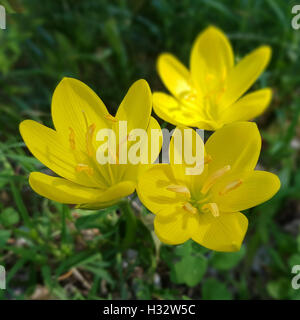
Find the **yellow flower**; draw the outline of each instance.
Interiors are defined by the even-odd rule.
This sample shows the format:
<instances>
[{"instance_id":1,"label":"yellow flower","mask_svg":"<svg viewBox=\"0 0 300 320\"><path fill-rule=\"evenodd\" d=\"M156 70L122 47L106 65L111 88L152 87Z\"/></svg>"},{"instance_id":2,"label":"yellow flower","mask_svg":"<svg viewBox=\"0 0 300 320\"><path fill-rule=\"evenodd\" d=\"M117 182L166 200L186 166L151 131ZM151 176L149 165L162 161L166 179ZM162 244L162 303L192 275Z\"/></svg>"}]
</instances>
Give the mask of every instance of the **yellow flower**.
<instances>
[{"instance_id":1,"label":"yellow flower","mask_svg":"<svg viewBox=\"0 0 300 320\"><path fill-rule=\"evenodd\" d=\"M118 121L127 121L128 132L136 127L148 131L153 128L160 129L159 125L155 119L150 116L152 108L152 97L150 89L145 80L139 80L132 85L122 102L115 116L110 115L101 99L87 86L78 80L70 78L64 78L57 86L53 95L51 110L55 130L31 120L25 120L20 125L20 131L24 141L32 154L46 166L60 177L56 177L37 172L31 173L29 179L30 185L34 191L45 197L62 203L75 204L79 207L90 208L101 208L109 206L115 203L121 198L134 192L139 165L125 164L114 164L108 163L101 165L97 162L96 151L99 144L95 137L99 129L111 129L118 132ZM117 146L123 142L117 140Z\"/></svg>"},{"instance_id":2,"label":"yellow flower","mask_svg":"<svg viewBox=\"0 0 300 320\"><path fill-rule=\"evenodd\" d=\"M172 54L164 53L159 56L157 66L160 77L173 96L160 92L154 93L153 100L154 110L159 117L173 124L200 128L206 130L216 130L226 124L237 121L246 121L256 117L264 111L270 102L272 94L271 89L267 88L255 91L242 96L252 85L264 70L270 60L271 50L269 46L261 46L246 56L235 65L233 51L229 41L223 32L215 27L209 27L197 37L192 49L190 59L190 71Z\"/></svg>"},{"instance_id":3,"label":"yellow flower","mask_svg":"<svg viewBox=\"0 0 300 320\"><path fill-rule=\"evenodd\" d=\"M214 133L205 144L204 167L202 174L198 175L185 175L187 164L177 165L172 163L155 165L140 176L137 189L139 197L144 205L155 214L154 226L156 234L162 242L173 245L183 243L190 238L207 248L218 251L239 251L248 226L248 220L240 211L250 208L268 200L280 189L280 182L277 176L268 172L254 170L259 157L261 146L261 138L256 125L250 122L237 122L225 126ZM173 136L170 147L170 159L175 149Z\"/></svg>"}]
</instances>

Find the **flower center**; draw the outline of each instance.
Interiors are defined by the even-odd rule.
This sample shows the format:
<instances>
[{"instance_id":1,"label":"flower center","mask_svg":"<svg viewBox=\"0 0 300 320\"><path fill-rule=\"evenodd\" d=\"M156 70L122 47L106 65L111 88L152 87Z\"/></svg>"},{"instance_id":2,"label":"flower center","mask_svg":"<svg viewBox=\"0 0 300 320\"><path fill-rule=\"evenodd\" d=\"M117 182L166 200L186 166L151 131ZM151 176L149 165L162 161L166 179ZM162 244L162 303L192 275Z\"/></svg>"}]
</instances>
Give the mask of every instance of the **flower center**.
<instances>
[{"instance_id":1,"label":"flower center","mask_svg":"<svg viewBox=\"0 0 300 320\"><path fill-rule=\"evenodd\" d=\"M82 111L84 118L87 130L85 135L86 141L86 151L89 158L92 158L94 154L93 138L96 127L94 123L90 125L88 125L88 121L86 115L84 111ZM94 175L94 170L92 166L91 167L89 162L89 164L82 163L78 163L74 169L78 172L84 172L90 176ZM77 159L79 158L79 154L76 150L76 146L75 135L74 129L71 127L69 127L69 141L70 147Z\"/></svg>"},{"instance_id":2,"label":"flower center","mask_svg":"<svg viewBox=\"0 0 300 320\"><path fill-rule=\"evenodd\" d=\"M84 110L81 111L83 116L86 129L84 134L85 142L85 150L78 150L76 138L76 134L73 128L69 126L69 142L70 148L75 157L77 164L75 167L76 172L85 174L89 176L89 180L93 176L96 184L99 184L99 179L101 176L101 181L105 181L104 184L108 186L115 183L116 177L116 173L114 172L110 162L107 163L107 167L102 170L99 168L98 164L95 159L96 155L95 145L94 144L95 139L94 139L96 128L96 124L94 123L89 124L87 116ZM109 143L107 151L109 155L114 161L113 163L119 164L119 149L118 147L115 151ZM119 119L108 113L104 117L112 126L114 130L117 130L116 126L118 125ZM129 134L119 142L119 146L122 146L125 142L129 140Z\"/></svg>"},{"instance_id":3,"label":"flower center","mask_svg":"<svg viewBox=\"0 0 300 320\"><path fill-rule=\"evenodd\" d=\"M166 187L167 190L173 192L186 196L186 200L181 207L186 211L192 214L203 213L210 213L214 218L219 217L220 213L218 204L213 201L213 193L209 192L213 185L231 169L231 165L227 165L222 168L211 174L202 186L200 198L194 199L191 195L191 193L188 187L184 185L173 184ZM244 182L240 179L229 182L219 193L220 197L221 196L225 195L238 187Z\"/></svg>"},{"instance_id":4,"label":"flower center","mask_svg":"<svg viewBox=\"0 0 300 320\"><path fill-rule=\"evenodd\" d=\"M183 92L182 94L181 92L180 98L189 102L195 102L197 99L197 94L194 92Z\"/></svg>"},{"instance_id":5,"label":"flower center","mask_svg":"<svg viewBox=\"0 0 300 320\"><path fill-rule=\"evenodd\" d=\"M85 135L85 150L81 150L76 148L76 134L73 128L69 127L69 141L70 147L75 158L78 163L75 167L75 171L79 173L86 174L90 180L94 181L95 185L102 185L100 187L109 186L113 180L110 171L108 177L105 172L100 170L99 169L94 159L96 155L94 144L93 144L96 127L96 123L89 124L86 114L83 109L82 113L84 120L86 128Z\"/></svg>"}]
</instances>

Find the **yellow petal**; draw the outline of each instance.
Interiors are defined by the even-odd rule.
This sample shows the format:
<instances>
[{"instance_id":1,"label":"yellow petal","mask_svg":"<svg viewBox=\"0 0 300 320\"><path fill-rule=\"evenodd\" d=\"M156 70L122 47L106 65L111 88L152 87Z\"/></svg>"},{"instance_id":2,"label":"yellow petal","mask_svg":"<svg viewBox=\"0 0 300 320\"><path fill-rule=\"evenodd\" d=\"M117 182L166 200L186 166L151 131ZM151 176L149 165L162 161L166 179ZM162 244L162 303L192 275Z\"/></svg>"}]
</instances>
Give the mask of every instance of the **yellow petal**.
<instances>
[{"instance_id":1,"label":"yellow petal","mask_svg":"<svg viewBox=\"0 0 300 320\"><path fill-rule=\"evenodd\" d=\"M142 79L135 82L129 89L127 93L119 107L116 116L116 118L121 121L128 121L127 125L128 133L133 129L140 128L146 130L149 123L152 105L152 95L148 83Z\"/></svg>"},{"instance_id":2,"label":"yellow petal","mask_svg":"<svg viewBox=\"0 0 300 320\"><path fill-rule=\"evenodd\" d=\"M125 181L115 185L107 189L100 189L84 187L61 178L51 176L37 172L30 173L29 182L33 190L42 196L58 202L72 204L78 204L95 203L99 204L119 199L134 192L134 183Z\"/></svg>"},{"instance_id":3,"label":"yellow petal","mask_svg":"<svg viewBox=\"0 0 300 320\"><path fill-rule=\"evenodd\" d=\"M239 172L248 172L254 169L257 163L259 157L261 146L261 137L258 129L255 123L251 122L236 122L225 126L213 133L205 144L205 149L208 155L210 155L212 159L208 166L209 172L212 173L229 165L231 168L230 173Z\"/></svg>"},{"instance_id":4,"label":"yellow petal","mask_svg":"<svg viewBox=\"0 0 300 320\"><path fill-rule=\"evenodd\" d=\"M170 92L174 95L178 97L183 93L191 91L190 80L190 75L188 70L176 57L168 53L164 53L159 56L157 63L158 72L163 82Z\"/></svg>"},{"instance_id":5,"label":"yellow petal","mask_svg":"<svg viewBox=\"0 0 300 320\"><path fill-rule=\"evenodd\" d=\"M248 220L242 213L238 212L228 213L220 212L219 216L215 217L209 213L205 213L198 215L197 228L196 227L190 237L196 242L209 249L217 251L228 252L236 251L240 250L241 245L248 227Z\"/></svg>"},{"instance_id":6,"label":"yellow petal","mask_svg":"<svg viewBox=\"0 0 300 320\"><path fill-rule=\"evenodd\" d=\"M200 106L193 105L192 103L183 103L175 99L171 96L167 94L160 92L155 92L153 95L153 107L155 112L159 117L165 121L170 123L176 126L182 126L197 127L206 130L212 130L214 127L214 123L211 121L205 120L205 116L204 116Z\"/></svg>"},{"instance_id":7,"label":"yellow petal","mask_svg":"<svg viewBox=\"0 0 300 320\"><path fill-rule=\"evenodd\" d=\"M52 100L52 116L55 128L67 144L71 127L74 130L76 138L76 146L81 150L86 151L86 137L87 127L86 120L90 126L93 122L96 126L96 131L107 126L106 122L102 116L108 113L106 108L102 101L95 93L95 92L82 82L72 78L64 78L57 86L54 92Z\"/></svg>"},{"instance_id":8,"label":"yellow petal","mask_svg":"<svg viewBox=\"0 0 300 320\"><path fill-rule=\"evenodd\" d=\"M147 129L148 143L148 162L149 164L154 163L158 156L159 156L163 142L163 136L161 128L158 122L155 118L151 117L149 123L149 125Z\"/></svg>"},{"instance_id":9,"label":"yellow petal","mask_svg":"<svg viewBox=\"0 0 300 320\"><path fill-rule=\"evenodd\" d=\"M278 177L274 174L268 172L260 171L254 171L246 178L242 181L241 185L223 195L220 195L219 192L215 192L214 201L218 202L221 211L229 212L236 211L242 211L260 204L268 200L274 196L278 191L280 187L280 181ZM219 191L225 187L226 181L222 185L218 186Z\"/></svg>"},{"instance_id":10,"label":"yellow petal","mask_svg":"<svg viewBox=\"0 0 300 320\"><path fill-rule=\"evenodd\" d=\"M123 181L119 183L118 183L107 189L101 194L100 195L96 202L81 204L77 206L78 208L91 209L99 209L106 208L115 204L121 200L123 198L128 196L134 192L135 191L136 183L132 181Z\"/></svg>"},{"instance_id":11,"label":"yellow petal","mask_svg":"<svg viewBox=\"0 0 300 320\"><path fill-rule=\"evenodd\" d=\"M234 62L234 57L231 45L226 36L221 30L212 26L207 28L202 32L200 33L195 42L192 49L190 62L191 66L191 71L195 86L198 85L198 89L202 91L209 87L208 82L212 81L216 83L225 79L228 73L232 69Z\"/></svg>"},{"instance_id":12,"label":"yellow petal","mask_svg":"<svg viewBox=\"0 0 300 320\"><path fill-rule=\"evenodd\" d=\"M174 176L170 165L166 164L155 164L148 170L140 174L138 181L137 190L138 195L142 203L152 212L156 214L160 213L164 208L169 208L185 200L186 196L179 193L173 192L166 188L171 185L178 184Z\"/></svg>"},{"instance_id":13,"label":"yellow petal","mask_svg":"<svg viewBox=\"0 0 300 320\"><path fill-rule=\"evenodd\" d=\"M145 144L144 148L148 147L148 163L146 164L139 164L135 171L131 173L130 180L137 180L138 176L139 175L153 166L152 163L154 163L157 159L160 153L163 142L163 136L161 128L159 124L155 118L151 117L150 120L148 128L147 129L148 143L147 147ZM126 177L128 176L126 173ZM137 171L138 168L138 173Z\"/></svg>"},{"instance_id":14,"label":"yellow petal","mask_svg":"<svg viewBox=\"0 0 300 320\"><path fill-rule=\"evenodd\" d=\"M118 169L118 177L120 177L124 180L137 181L139 174L147 170L152 166L151 164L156 160L159 155L161 148L163 140L162 133L160 126L156 119L151 116L147 130L148 143L141 145L141 150L140 154L146 153L145 159L145 163L133 164L128 162L126 165L117 165L117 168L111 167L115 170ZM158 134L157 140L154 135L155 134L151 135L152 130L156 130ZM142 158L144 159L143 155Z\"/></svg>"},{"instance_id":15,"label":"yellow petal","mask_svg":"<svg viewBox=\"0 0 300 320\"><path fill-rule=\"evenodd\" d=\"M183 209L182 207L170 206L169 208L165 208L162 213L156 216L154 220L154 230L159 239L164 243L174 245L183 243L189 239L196 231L196 226L198 225L196 215L198 214L193 214Z\"/></svg>"},{"instance_id":16,"label":"yellow petal","mask_svg":"<svg viewBox=\"0 0 300 320\"><path fill-rule=\"evenodd\" d=\"M46 198L63 203L76 204L80 203L93 202L97 198L97 194L102 191L98 189L85 187L62 178L57 177L53 177L42 173L36 172L30 173L29 182L32 189L37 193Z\"/></svg>"},{"instance_id":17,"label":"yellow petal","mask_svg":"<svg viewBox=\"0 0 300 320\"><path fill-rule=\"evenodd\" d=\"M205 159L204 144L201 135L197 131L190 128L182 127L176 127L173 133L169 148L169 159L172 169L177 180L182 181L186 181L189 185L192 184L192 180L196 177L201 175L204 169Z\"/></svg>"},{"instance_id":18,"label":"yellow petal","mask_svg":"<svg viewBox=\"0 0 300 320\"><path fill-rule=\"evenodd\" d=\"M271 51L270 47L266 46L262 46L249 54L245 57L232 69L227 78L225 85L226 89L220 100L220 104L223 108L228 106L233 103L246 92L257 79L266 67L270 59L271 55Z\"/></svg>"},{"instance_id":19,"label":"yellow petal","mask_svg":"<svg viewBox=\"0 0 300 320\"><path fill-rule=\"evenodd\" d=\"M198 153L204 162L204 144L201 136L201 132L198 133L197 131L190 128L184 127L176 127L173 133L171 138L169 150L170 162L172 164L176 163L178 160L187 166L189 163L188 158L186 153L190 151L190 155L196 155L196 151Z\"/></svg>"},{"instance_id":20,"label":"yellow petal","mask_svg":"<svg viewBox=\"0 0 300 320\"><path fill-rule=\"evenodd\" d=\"M41 124L32 120L25 120L20 125L20 132L24 141L32 154L46 166L57 174L76 183L92 187L101 185L101 181L97 182L97 183L83 174L76 171L75 169L78 163L74 157L73 153L69 151L69 146L65 146L57 132Z\"/></svg>"},{"instance_id":21,"label":"yellow petal","mask_svg":"<svg viewBox=\"0 0 300 320\"><path fill-rule=\"evenodd\" d=\"M194 130L190 128L182 127L176 127L174 131L170 142L169 151L169 157L170 163L174 176L179 183L185 183L188 187L192 195L193 195L196 199L200 191L199 186L203 185L208 172L206 164L209 163L207 153L205 152L204 145L201 135ZM186 139L182 139L182 145L180 137L183 138L185 129L192 130L192 140L187 134ZM197 160L192 164L187 163L186 158L188 154L193 156ZM181 152L183 156L182 160L182 164L176 164L177 159L181 159ZM196 138L198 135L198 145L196 145ZM177 135L179 131L179 137Z\"/></svg>"},{"instance_id":22,"label":"yellow petal","mask_svg":"<svg viewBox=\"0 0 300 320\"><path fill-rule=\"evenodd\" d=\"M241 98L236 102L228 107L222 113L222 117L221 121L227 123L237 121L247 121L252 119L258 116L263 113L268 106L271 100L272 96L272 90L268 88L258 90L248 94Z\"/></svg>"}]
</instances>

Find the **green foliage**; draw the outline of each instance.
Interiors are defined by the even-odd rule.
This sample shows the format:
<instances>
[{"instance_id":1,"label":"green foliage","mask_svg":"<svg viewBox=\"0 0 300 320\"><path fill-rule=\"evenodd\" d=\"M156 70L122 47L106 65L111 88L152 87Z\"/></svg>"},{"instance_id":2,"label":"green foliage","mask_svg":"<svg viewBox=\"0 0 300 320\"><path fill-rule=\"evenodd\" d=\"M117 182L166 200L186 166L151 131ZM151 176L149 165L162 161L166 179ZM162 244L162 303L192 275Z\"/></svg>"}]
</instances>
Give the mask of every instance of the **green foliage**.
<instances>
[{"instance_id":1,"label":"green foliage","mask_svg":"<svg viewBox=\"0 0 300 320\"><path fill-rule=\"evenodd\" d=\"M186 242L184 245L178 246L175 250L175 255L178 255L180 258L180 260L171 265L171 277L174 283L185 284L190 287L193 287L200 283L206 271L207 266L207 262L205 257L201 253L193 251L192 244L191 242Z\"/></svg>"},{"instance_id":2,"label":"green foliage","mask_svg":"<svg viewBox=\"0 0 300 320\"><path fill-rule=\"evenodd\" d=\"M0 290L0 298L21 299L244 299L300 299L300 290L291 289L291 266L300 263L300 204L299 118L300 109L300 32L291 28L291 8L293 1L278 0L272 1L249 0L245 1L191 0L178 1L156 0L147 1L133 0L112 1L108 0L62 1L16 0L2 1L8 13L6 30L0 31L0 262L7 270L7 291ZM76 209L41 198L32 191L27 183L30 171L45 171L44 166L30 154L24 145L18 131L19 122L29 117L52 127L50 112L51 96L56 85L65 76L75 77L85 82L99 94L112 114L132 82L145 77L153 91L165 90L156 72L156 59L161 52L170 51L188 65L190 48L194 39L201 30L211 24L216 25L225 31L232 42L237 60L260 45L267 44L273 48L272 62L253 88L271 87L275 97L264 115L256 120L263 137L263 145L259 165L261 169L278 173L282 183L281 191L270 201L246 212L249 222L249 229L241 251L234 253L215 253L205 249L192 241L180 246L163 246L155 236L152 229L153 216L134 198L128 199L135 204L133 214L126 218L126 203L94 212Z\"/></svg>"},{"instance_id":3,"label":"green foliage","mask_svg":"<svg viewBox=\"0 0 300 320\"><path fill-rule=\"evenodd\" d=\"M240 250L241 251L235 252L224 253L220 252L215 252L211 260L211 262L212 266L218 270L223 271L229 270L237 266L240 261L242 260L245 255L246 251L244 246L242 246Z\"/></svg>"},{"instance_id":4,"label":"green foliage","mask_svg":"<svg viewBox=\"0 0 300 320\"><path fill-rule=\"evenodd\" d=\"M9 227L18 223L19 221L19 215L17 211L13 208L9 207L7 208L5 208L0 215L0 223L5 227Z\"/></svg>"},{"instance_id":5,"label":"green foliage","mask_svg":"<svg viewBox=\"0 0 300 320\"><path fill-rule=\"evenodd\" d=\"M228 289L225 284L213 278L209 278L204 282L203 287L203 299L210 300L230 300L232 299L232 295Z\"/></svg>"},{"instance_id":6,"label":"green foliage","mask_svg":"<svg viewBox=\"0 0 300 320\"><path fill-rule=\"evenodd\" d=\"M3 247L5 245L9 238L11 234L11 231L7 230L0 230L0 246Z\"/></svg>"}]
</instances>

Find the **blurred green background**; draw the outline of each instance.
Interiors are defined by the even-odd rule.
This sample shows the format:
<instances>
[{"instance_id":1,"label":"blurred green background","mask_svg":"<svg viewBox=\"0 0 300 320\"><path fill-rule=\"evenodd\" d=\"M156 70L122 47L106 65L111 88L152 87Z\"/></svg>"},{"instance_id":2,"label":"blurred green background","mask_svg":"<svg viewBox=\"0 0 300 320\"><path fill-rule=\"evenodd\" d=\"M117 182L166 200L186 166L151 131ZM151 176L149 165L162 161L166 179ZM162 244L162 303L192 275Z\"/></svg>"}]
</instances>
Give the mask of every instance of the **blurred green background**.
<instances>
[{"instance_id":1,"label":"blurred green background","mask_svg":"<svg viewBox=\"0 0 300 320\"><path fill-rule=\"evenodd\" d=\"M300 140L299 116L300 112L300 32L291 28L291 7L297 1L275 0L243 0L239 1L193 0L170 1L162 0L123 0L117 1L107 0L63 1L15 0L0 2L7 9L7 30L0 30L0 265L5 265L7 272L7 290L0 290L1 299L240 299L300 299L300 290L291 289L291 267L300 263L300 168L299 164ZM156 72L155 64L158 54L164 51L174 52L187 66L191 45L198 33L212 23L224 30L232 42L237 60L261 44L269 44L273 50L272 60L266 71L255 84L255 88L271 86L274 94L270 108L257 121L263 137L263 146L259 167L279 174L282 184L281 190L271 201L246 212L250 222L244 245L239 253L216 253L205 249L191 241L176 247L161 245L151 233L151 217L134 196L131 200L138 220L137 236L128 249L121 245L126 226L119 206L95 212L77 210L43 198L35 194L28 185L28 176L31 171L42 170L44 166L31 156L21 139L18 130L19 122L29 117L52 127L50 109L51 96L56 85L65 76L78 78L93 88L101 97L111 112L115 110L132 82L140 78L146 79L153 90L165 90Z\"/></svg>"}]
</instances>

